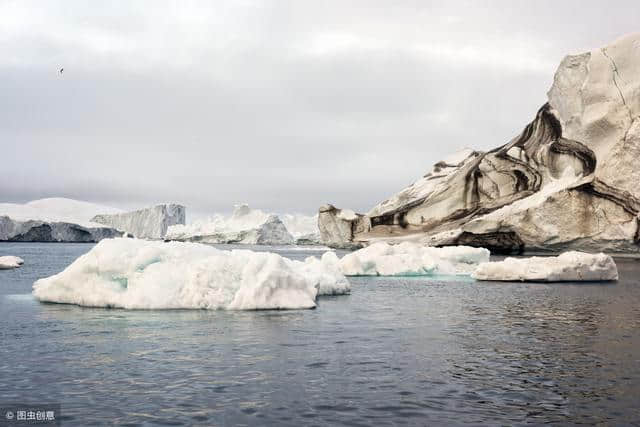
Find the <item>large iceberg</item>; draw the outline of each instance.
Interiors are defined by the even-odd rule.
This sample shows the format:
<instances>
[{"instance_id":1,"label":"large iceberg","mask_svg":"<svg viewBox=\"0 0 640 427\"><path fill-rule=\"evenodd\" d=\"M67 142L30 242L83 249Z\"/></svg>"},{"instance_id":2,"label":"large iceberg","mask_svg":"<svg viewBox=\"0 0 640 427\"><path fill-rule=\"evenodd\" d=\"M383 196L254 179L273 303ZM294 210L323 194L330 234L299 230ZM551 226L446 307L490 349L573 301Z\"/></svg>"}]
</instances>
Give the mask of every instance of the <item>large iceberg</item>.
<instances>
[{"instance_id":1,"label":"large iceberg","mask_svg":"<svg viewBox=\"0 0 640 427\"><path fill-rule=\"evenodd\" d=\"M73 223L61 222L49 222L38 220L18 221L6 216L0 216L0 241L35 242L79 242L84 243L97 242L106 238L120 237L123 233L112 228L98 225L94 226L81 225Z\"/></svg>"},{"instance_id":2,"label":"large iceberg","mask_svg":"<svg viewBox=\"0 0 640 427\"><path fill-rule=\"evenodd\" d=\"M59 242L96 242L106 238L118 237L123 234L117 230L91 221L92 217L98 213L118 213L119 209L91 203L65 198L48 198L32 201L24 204L0 203L0 241Z\"/></svg>"},{"instance_id":3,"label":"large iceberg","mask_svg":"<svg viewBox=\"0 0 640 427\"><path fill-rule=\"evenodd\" d=\"M16 221L24 222L28 221L55 222L71 223L86 227L100 227L103 225L91 222L91 218L99 214L112 214L121 213L123 210L107 206L65 198L46 198L28 202L23 204L7 203L0 203L0 216L6 216Z\"/></svg>"},{"instance_id":4,"label":"large iceberg","mask_svg":"<svg viewBox=\"0 0 640 427\"><path fill-rule=\"evenodd\" d=\"M222 309L237 310L314 308L318 295L335 295L349 293L350 285L340 270L337 256L331 252L325 253L321 259L311 257L303 262L288 259L273 253L239 250L227 251L196 243L150 241L118 238L103 240L59 274L35 281L32 294L40 301L75 304L85 306L136 309Z\"/></svg>"},{"instance_id":5,"label":"large iceberg","mask_svg":"<svg viewBox=\"0 0 640 427\"><path fill-rule=\"evenodd\" d=\"M139 238L152 239L163 239L165 236L169 227L173 225L184 225L186 215L184 206L176 204L162 204L156 206L129 212L124 212L112 214L102 214L92 217L91 221L97 223L106 225Z\"/></svg>"},{"instance_id":6,"label":"large iceberg","mask_svg":"<svg viewBox=\"0 0 640 427\"><path fill-rule=\"evenodd\" d=\"M351 249L357 249L363 245L355 241L358 234L366 232L370 230L371 226L369 219L364 215L355 213L354 211L347 209L339 209L329 203L319 208L318 219L318 226L321 242L326 245L334 248Z\"/></svg>"},{"instance_id":7,"label":"large iceberg","mask_svg":"<svg viewBox=\"0 0 640 427\"><path fill-rule=\"evenodd\" d=\"M8 269L12 269L20 267L24 262L25 261L21 258L16 256L0 256L0 270Z\"/></svg>"},{"instance_id":8,"label":"large iceberg","mask_svg":"<svg viewBox=\"0 0 640 427\"><path fill-rule=\"evenodd\" d=\"M569 281L614 281L618 279L617 267L611 256L602 253L592 254L574 251L569 251L555 257L505 258L505 261L481 263L471 276L478 280L507 281L542 281L546 282Z\"/></svg>"},{"instance_id":9,"label":"large iceberg","mask_svg":"<svg viewBox=\"0 0 640 427\"><path fill-rule=\"evenodd\" d=\"M547 101L521 133L505 144L485 152L466 149L434 165L433 169L414 183L373 207L368 213L349 220L341 217L342 210L327 205L320 208L319 224L324 242L331 246L367 244L382 240L389 242L412 241L425 244L478 246L504 253L518 253L529 250L562 251L570 249L613 252L640 253L639 213L640 207L640 93L640 32L617 40L608 46L565 58L558 67Z\"/></svg>"},{"instance_id":10,"label":"large iceberg","mask_svg":"<svg viewBox=\"0 0 640 427\"><path fill-rule=\"evenodd\" d=\"M341 272L347 276L408 276L443 275L470 275L480 263L489 261L490 252L486 249L461 246L443 247L429 247L409 242L393 245L382 242L377 242L367 247L345 255L340 261Z\"/></svg>"},{"instance_id":11,"label":"large iceberg","mask_svg":"<svg viewBox=\"0 0 640 427\"><path fill-rule=\"evenodd\" d=\"M124 233L141 238L163 239L169 225L185 223L185 207L178 205L160 205L150 208L129 212L110 207L66 198L48 198L32 201L24 204L0 203L0 241L76 242L97 242L103 239L122 236Z\"/></svg>"},{"instance_id":12,"label":"large iceberg","mask_svg":"<svg viewBox=\"0 0 640 427\"><path fill-rule=\"evenodd\" d=\"M251 209L247 204L235 205L232 215L228 217L218 214L204 220L197 221L188 225L177 225L169 227L166 237L167 240L185 241L209 243L232 243L270 245L285 245L297 243L304 244L313 244L319 240L315 217L299 215L285 215L281 218L275 214L270 214L258 209Z\"/></svg>"}]
</instances>

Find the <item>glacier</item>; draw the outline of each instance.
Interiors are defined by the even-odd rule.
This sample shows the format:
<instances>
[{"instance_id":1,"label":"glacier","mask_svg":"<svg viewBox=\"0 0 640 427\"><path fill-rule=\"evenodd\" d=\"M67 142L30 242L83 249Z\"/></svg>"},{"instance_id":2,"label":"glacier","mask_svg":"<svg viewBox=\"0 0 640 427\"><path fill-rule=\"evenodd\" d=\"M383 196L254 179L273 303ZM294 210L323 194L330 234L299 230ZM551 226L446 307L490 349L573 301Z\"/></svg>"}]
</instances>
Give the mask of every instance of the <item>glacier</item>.
<instances>
[{"instance_id":1,"label":"glacier","mask_svg":"<svg viewBox=\"0 0 640 427\"><path fill-rule=\"evenodd\" d=\"M607 46L564 58L557 69L547 99L521 133L505 144L485 152L465 149L435 164L429 172L412 184L371 208L368 213L347 217L341 214L344 210L327 204L319 208L319 222L323 243L333 247L363 246L379 241L396 242L408 241L430 245L465 245L489 248L493 253L554 252L577 250L590 252L633 253L640 257L640 186L640 76L640 32L617 39Z\"/></svg>"},{"instance_id":2,"label":"glacier","mask_svg":"<svg viewBox=\"0 0 640 427\"><path fill-rule=\"evenodd\" d=\"M288 259L274 253L237 250L228 251L197 243L170 242L117 238L103 240L59 274L36 281L33 286L33 294L38 301L75 304L83 306L135 309L212 309L238 310L315 308L317 296L346 294L350 292L350 284L340 270L337 256L332 252L325 253L321 258L309 257L303 262Z\"/></svg>"},{"instance_id":3,"label":"glacier","mask_svg":"<svg viewBox=\"0 0 640 427\"><path fill-rule=\"evenodd\" d=\"M275 214L267 213L259 209L252 209L246 204L235 205L233 212L230 217L218 214L203 220L196 221L188 225L176 225L169 227L165 238L168 240L210 243L230 243L272 245L308 244L316 244L320 240L317 228L317 218L313 216L286 214L281 217Z\"/></svg>"},{"instance_id":4,"label":"glacier","mask_svg":"<svg viewBox=\"0 0 640 427\"><path fill-rule=\"evenodd\" d=\"M24 261L22 258L15 256L0 256L0 270L11 269L17 268L23 265Z\"/></svg>"},{"instance_id":5,"label":"glacier","mask_svg":"<svg viewBox=\"0 0 640 427\"><path fill-rule=\"evenodd\" d=\"M431 247L409 242L394 245L383 242L377 242L371 245L345 255L340 261L341 272L346 276L422 276L445 275L470 275L480 263L489 261L490 253L488 249L461 246L441 247Z\"/></svg>"},{"instance_id":6,"label":"glacier","mask_svg":"<svg viewBox=\"0 0 640 427\"><path fill-rule=\"evenodd\" d=\"M504 261L481 263L473 273L472 277L478 280L505 281L540 281L547 282L570 281L613 281L618 280L617 267L612 257L603 253L593 254L574 251L569 251L553 257L506 258Z\"/></svg>"}]
</instances>

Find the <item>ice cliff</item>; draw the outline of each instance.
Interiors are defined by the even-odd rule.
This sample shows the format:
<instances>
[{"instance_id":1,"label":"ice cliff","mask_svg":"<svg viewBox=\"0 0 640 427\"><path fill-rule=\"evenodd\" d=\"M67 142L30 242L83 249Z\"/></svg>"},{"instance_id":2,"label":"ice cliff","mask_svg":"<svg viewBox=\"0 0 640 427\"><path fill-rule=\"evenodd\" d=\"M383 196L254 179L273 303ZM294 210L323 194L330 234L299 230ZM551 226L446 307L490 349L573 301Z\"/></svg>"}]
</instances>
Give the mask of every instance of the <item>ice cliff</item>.
<instances>
[{"instance_id":1,"label":"ice cliff","mask_svg":"<svg viewBox=\"0 0 640 427\"><path fill-rule=\"evenodd\" d=\"M546 102L520 134L507 143L487 152L464 150L434 165L432 170L413 184L375 206L366 214L345 218L342 210L329 206L320 207L319 224L324 242L332 246L364 245L381 240L394 243L407 240L430 245L466 245L486 247L496 252L517 253L527 250L560 251L568 249L615 252L640 252L638 225L640 206L640 56L640 32L622 38L605 47L581 54L566 56L557 70Z\"/></svg>"},{"instance_id":2,"label":"ice cliff","mask_svg":"<svg viewBox=\"0 0 640 427\"><path fill-rule=\"evenodd\" d=\"M152 207L129 212L110 214L96 215L90 221L105 225L130 234L137 238L152 239L163 239L165 236L169 227L175 225L185 225L185 207L177 204L163 204Z\"/></svg>"}]
</instances>

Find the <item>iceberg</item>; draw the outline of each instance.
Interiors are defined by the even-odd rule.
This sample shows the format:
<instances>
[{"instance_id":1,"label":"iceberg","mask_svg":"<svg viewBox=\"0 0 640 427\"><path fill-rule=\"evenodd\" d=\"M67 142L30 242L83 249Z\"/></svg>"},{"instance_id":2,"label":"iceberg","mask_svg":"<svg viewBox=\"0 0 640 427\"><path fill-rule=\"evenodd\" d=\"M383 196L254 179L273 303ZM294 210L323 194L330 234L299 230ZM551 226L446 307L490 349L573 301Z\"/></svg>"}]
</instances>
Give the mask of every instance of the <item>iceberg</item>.
<instances>
[{"instance_id":1,"label":"iceberg","mask_svg":"<svg viewBox=\"0 0 640 427\"><path fill-rule=\"evenodd\" d=\"M36 281L33 286L33 295L42 302L68 303L84 306L135 309L215 309L238 310L315 308L317 296L347 294L350 290L350 284L340 270L337 256L329 251L320 258L310 257L303 262L288 259L274 253L239 250L228 251L197 243L151 241L133 239L117 238L103 240L59 274Z\"/></svg>"},{"instance_id":2,"label":"iceberg","mask_svg":"<svg viewBox=\"0 0 640 427\"><path fill-rule=\"evenodd\" d=\"M114 213L122 212L118 209L96 204L65 198L46 198L22 204L6 203L0 203L0 241L49 242L96 242L105 238L120 237L122 233L112 228L91 221L92 217L99 213Z\"/></svg>"},{"instance_id":3,"label":"iceberg","mask_svg":"<svg viewBox=\"0 0 640 427\"><path fill-rule=\"evenodd\" d=\"M38 220L18 221L6 216L0 216L0 241L29 242L79 242L84 243L97 242L105 238L120 237L123 233L110 227L99 226L93 227L64 222L49 222Z\"/></svg>"},{"instance_id":4,"label":"iceberg","mask_svg":"<svg viewBox=\"0 0 640 427\"><path fill-rule=\"evenodd\" d=\"M606 46L579 54L566 56L559 65L545 102L519 135L485 152L465 149L435 164L433 168L415 182L379 203L366 213L347 220L340 215L341 210L329 205L321 206L319 223L324 243L332 247L370 244L377 241L395 242L410 241L425 244L464 245L489 248L492 252L505 254L539 251L563 252L569 250L596 252L640 254L640 186L640 119L640 32L621 38Z\"/></svg>"},{"instance_id":5,"label":"iceberg","mask_svg":"<svg viewBox=\"0 0 640 427\"><path fill-rule=\"evenodd\" d=\"M170 240L209 243L233 243L267 245L316 244L319 240L319 234L317 230L317 219L311 216L284 214L281 219L277 214L270 214L258 209L252 209L246 204L235 205L232 215L228 217L218 214L205 220L197 221L188 225L176 225L169 227L165 239Z\"/></svg>"},{"instance_id":6,"label":"iceberg","mask_svg":"<svg viewBox=\"0 0 640 427\"><path fill-rule=\"evenodd\" d=\"M383 242L379 242L345 255L340 261L341 272L346 276L420 276L443 275L470 275L480 263L489 261L490 254L488 249L462 246L440 247L431 247L409 242L393 245Z\"/></svg>"},{"instance_id":7,"label":"iceberg","mask_svg":"<svg viewBox=\"0 0 640 427\"><path fill-rule=\"evenodd\" d=\"M592 254L576 251L564 252L556 257L506 258L504 261L481 263L473 273L472 277L478 280L505 281L534 281L547 282L570 281L614 281L618 279L617 267L611 256L602 253Z\"/></svg>"},{"instance_id":8,"label":"iceberg","mask_svg":"<svg viewBox=\"0 0 640 427\"><path fill-rule=\"evenodd\" d=\"M91 221L95 223L103 224L129 234L138 238L151 239L163 239L165 236L169 227L173 225L184 225L186 213L184 206L176 204L162 204L156 206L129 212L124 212L112 214L103 214L94 216Z\"/></svg>"},{"instance_id":9,"label":"iceberg","mask_svg":"<svg viewBox=\"0 0 640 427\"><path fill-rule=\"evenodd\" d=\"M16 256L0 256L0 270L8 269L12 269L20 267L24 262L25 261L21 258Z\"/></svg>"},{"instance_id":10,"label":"iceberg","mask_svg":"<svg viewBox=\"0 0 640 427\"><path fill-rule=\"evenodd\" d=\"M282 221L288 231L295 240L295 243L299 245L317 245L321 244L320 233L318 227L318 215L290 214L280 215Z\"/></svg>"},{"instance_id":11,"label":"iceberg","mask_svg":"<svg viewBox=\"0 0 640 427\"><path fill-rule=\"evenodd\" d=\"M346 209L339 209L329 203L319 208L318 219L318 227L322 244L326 245L333 248L350 249L358 249L363 245L354 241L358 233L363 233L370 230L371 226L369 219L364 215L355 213L354 211Z\"/></svg>"},{"instance_id":12,"label":"iceberg","mask_svg":"<svg viewBox=\"0 0 640 427\"><path fill-rule=\"evenodd\" d=\"M185 224L185 206L171 204L152 207L131 212L126 212L116 208L65 198L48 198L32 201L24 204L0 203L0 241L76 242L97 242L103 239L129 235L141 238L162 239L171 224Z\"/></svg>"},{"instance_id":13,"label":"iceberg","mask_svg":"<svg viewBox=\"0 0 640 427\"><path fill-rule=\"evenodd\" d=\"M17 221L24 222L30 220L44 222L60 222L76 224L86 227L101 227L103 225L91 222L91 218L99 214L111 214L120 213L123 211L116 208L65 198L46 198L28 202L23 204L5 203L0 203L0 216L6 216Z\"/></svg>"}]
</instances>

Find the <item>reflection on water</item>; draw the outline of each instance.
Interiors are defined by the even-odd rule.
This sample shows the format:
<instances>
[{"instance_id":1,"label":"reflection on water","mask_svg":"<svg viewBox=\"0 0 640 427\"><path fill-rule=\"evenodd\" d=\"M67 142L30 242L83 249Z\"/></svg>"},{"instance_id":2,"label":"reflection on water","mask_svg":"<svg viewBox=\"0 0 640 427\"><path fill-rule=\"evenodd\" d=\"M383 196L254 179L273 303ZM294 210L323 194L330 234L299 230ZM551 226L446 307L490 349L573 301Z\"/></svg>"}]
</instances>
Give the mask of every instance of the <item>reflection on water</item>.
<instances>
[{"instance_id":1,"label":"reflection on water","mask_svg":"<svg viewBox=\"0 0 640 427\"><path fill-rule=\"evenodd\" d=\"M636 403L640 385L640 274L640 262L619 261L621 280L615 284L512 284L417 278L354 278L352 295L322 299L317 310L244 312L104 310L35 302L28 294L33 279L59 271L78 255L89 249L89 245L15 244L10 251L28 261L22 269L0 273L0 401L60 402L69 425L83 425L112 423L196 425L223 424L276 425L327 424L372 425L448 423L509 424L552 422L558 424L593 423L630 424L640 419ZM308 251L284 251L285 255L301 258L311 255Z\"/></svg>"}]
</instances>

